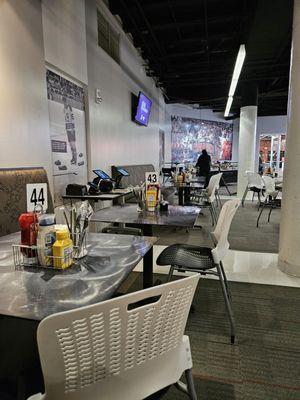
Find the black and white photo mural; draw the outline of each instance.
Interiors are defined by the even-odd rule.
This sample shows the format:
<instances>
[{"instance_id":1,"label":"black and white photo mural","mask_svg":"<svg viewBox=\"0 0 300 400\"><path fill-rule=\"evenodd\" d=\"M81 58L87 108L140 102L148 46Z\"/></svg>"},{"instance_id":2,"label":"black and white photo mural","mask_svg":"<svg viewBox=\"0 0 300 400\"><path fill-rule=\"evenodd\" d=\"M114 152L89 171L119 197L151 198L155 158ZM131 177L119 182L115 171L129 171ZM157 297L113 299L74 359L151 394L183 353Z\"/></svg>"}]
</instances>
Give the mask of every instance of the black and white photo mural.
<instances>
[{"instance_id":1,"label":"black and white photo mural","mask_svg":"<svg viewBox=\"0 0 300 400\"><path fill-rule=\"evenodd\" d=\"M213 162L232 159L232 150L233 124L231 123L213 121L177 116L173 115L171 118L172 152L172 162L178 162L182 163L195 164L199 155L203 149L206 149L211 156Z\"/></svg>"},{"instance_id":2,"label":"black and white photo mural","mask_svg":"<svg viewBox=\"0 0 300 400\"><path fill-rule=\"evenodd\" d=\"M87 180L86 134L84 92L83 87L73 82L57 73L47 69L46 75L47 83L47 90L50 125L50 136L52 152L54 191L54 200L55 206L61 204L61 197L65 192L66 186L70 183L86 184Z\"/></svg>"}]
</instances>

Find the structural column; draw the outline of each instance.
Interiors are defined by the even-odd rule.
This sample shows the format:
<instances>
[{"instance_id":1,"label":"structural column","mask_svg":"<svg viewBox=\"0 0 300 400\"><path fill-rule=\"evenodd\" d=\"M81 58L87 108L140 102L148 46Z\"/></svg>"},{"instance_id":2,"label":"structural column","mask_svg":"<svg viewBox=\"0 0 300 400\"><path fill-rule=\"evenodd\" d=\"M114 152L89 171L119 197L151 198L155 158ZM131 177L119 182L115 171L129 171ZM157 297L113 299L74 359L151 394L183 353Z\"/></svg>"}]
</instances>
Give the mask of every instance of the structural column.
<instances>
[{"instance_id":1,"label":"structural column","mask_svg":"<svg viewBox=\"0 0 300 400\"><path fill-rule=\"evenodd\" d=\"M280 269L288 274L300 277L300 110L300 12L300 0L294 0L293 34L292 38L291 59L289 90L287 119L288 126L286 144L285 164L283 182L282 208L281 213L280 229L279 258L278 264Z\"/></svg>"},{"instance_id":2,"label":"structural column","mask_svg":"<svg viewBox=\"0 0 300 400\"><path fill-rule=\"evenodd\" d=\"M237 194L238 198L242 198L247 184L247 178L245 172L248 171L254 171L255 169L256 136L257 116L257 85L248 85L243 87L242 96L242 106L240 110L239 142L238 176Z\"/></svg>"}]
</instances>

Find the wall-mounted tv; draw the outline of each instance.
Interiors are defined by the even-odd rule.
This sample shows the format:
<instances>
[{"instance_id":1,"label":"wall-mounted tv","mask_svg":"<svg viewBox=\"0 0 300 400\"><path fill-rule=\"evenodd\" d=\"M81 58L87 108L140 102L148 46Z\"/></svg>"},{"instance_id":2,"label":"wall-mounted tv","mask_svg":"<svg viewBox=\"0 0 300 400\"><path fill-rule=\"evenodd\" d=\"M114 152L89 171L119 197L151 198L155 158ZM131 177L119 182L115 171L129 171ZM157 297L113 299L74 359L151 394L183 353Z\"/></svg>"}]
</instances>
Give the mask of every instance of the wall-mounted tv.
<instances>
[{"instance_id":1,"label":"wall-mounted tv","mask_svg":"<svg viewBox=\"0 0 300 400\"><path fill-rule=\"evenodd\" d=\"M133 97L133 121L139 124L144 126L148 126L148 123L151 111L152 102L144 93L140 92L139 93L138 97L134 96Z\"/></svg>"}]
</instances>

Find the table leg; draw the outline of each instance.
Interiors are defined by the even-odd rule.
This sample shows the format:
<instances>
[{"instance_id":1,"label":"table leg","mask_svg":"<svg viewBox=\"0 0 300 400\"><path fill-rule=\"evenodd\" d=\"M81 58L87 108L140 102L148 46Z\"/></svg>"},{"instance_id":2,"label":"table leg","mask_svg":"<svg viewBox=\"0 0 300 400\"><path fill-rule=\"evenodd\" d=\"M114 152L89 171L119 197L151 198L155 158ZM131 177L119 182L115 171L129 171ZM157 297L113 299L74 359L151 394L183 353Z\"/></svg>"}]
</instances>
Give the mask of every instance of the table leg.
<instances>
[{"instance_id":1,"label":"table leg","mask_svg":"<svg viewBox=\"0 0 300 400\"><path fill-rule=\"evenodd\" d=\"M143 289L148 288L153 286L153 247L151 247L145 255L143 259Z\"/></svg>"},{"instance_id":2,"label":"table leg","mask_svg":"<svg viewBox=\"0 0 300 400\"><path fill-rule=\"evenodd\" d=\"M187 185L184 189L184 204L182 205L188 205L190 202L190 187L188 186Z\"/></svg>"},{"instance_id":3,"label":"table leg","mask_svg":"<svg viewBox=\"0 0 300 400\"><path fill-rule=\"evenodd\" d=\"M26 399L32 395L40 392L44 392L43 377L39 357L36 339L36 334L39 321L28 320L24 319L4 316L0 316L0 399Z\"/></svg>"},{"instance_id":4,"label":"table leg","mask_svg":"<svg viewBox=\"0 0 300 400\"><path fill-rule=\"evenodd\" d=\"M184 204L184 188L179 186L178 189L178 204L181 206L185 205Z\"/></svg>"},{"instance_id":5,"label":"table leg","mask_svg":"<svg viewBox=\"0 0 300 400\"><path fill-rule=\"evenodd\" d=\"M152 246L144 256L143 261L143 289L148 288L153 286L153 248ZM152 226L150 225L143 225L142 227L143 235L146 236L152 236Z\"/></svg>"}]
</instances>

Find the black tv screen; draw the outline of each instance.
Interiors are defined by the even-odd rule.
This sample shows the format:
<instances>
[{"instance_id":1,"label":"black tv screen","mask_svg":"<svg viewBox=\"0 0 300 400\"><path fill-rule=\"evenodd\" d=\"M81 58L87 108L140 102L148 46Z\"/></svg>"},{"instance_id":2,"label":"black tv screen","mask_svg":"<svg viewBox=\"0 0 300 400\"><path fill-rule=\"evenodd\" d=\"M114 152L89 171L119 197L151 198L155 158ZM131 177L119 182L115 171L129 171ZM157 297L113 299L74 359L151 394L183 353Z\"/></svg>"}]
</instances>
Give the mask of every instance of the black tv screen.
<instances>
[{"instance_id":1,"label":"black tv screen","mask_svg":"<svg viewBox=\"0 0 300 400\"><path fill-rule=\"evenodd\" d=\"M139 93L133 115L134 122L144 126L148 126L149 119L151 111L152 102L144 93L140 92Z\"/></svg>"}]
</instances>

